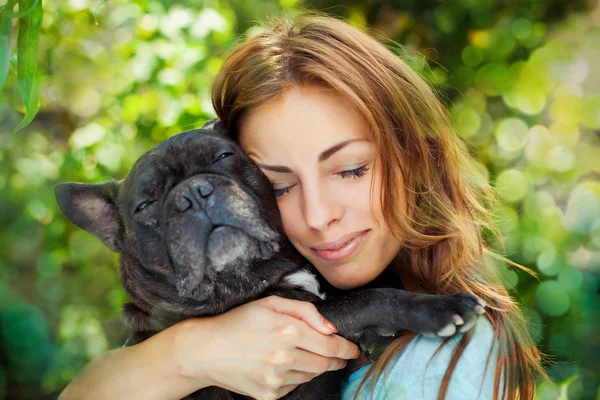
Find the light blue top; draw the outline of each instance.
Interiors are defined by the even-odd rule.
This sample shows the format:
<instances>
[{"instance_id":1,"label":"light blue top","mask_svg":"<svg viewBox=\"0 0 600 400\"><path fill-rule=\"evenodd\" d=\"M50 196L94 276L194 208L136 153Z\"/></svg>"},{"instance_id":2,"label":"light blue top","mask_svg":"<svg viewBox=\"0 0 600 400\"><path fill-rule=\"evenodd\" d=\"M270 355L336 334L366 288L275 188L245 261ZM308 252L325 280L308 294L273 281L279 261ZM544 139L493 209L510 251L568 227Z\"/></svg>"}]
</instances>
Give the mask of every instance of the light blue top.
<instances>
[{"instance_id":1,"label":"light blue top","mask_svg":"<svg viewBox=\"0 0 600 400\"><path fill-rule=\"evenodd\" d=\"M454 349L463 334L450 339L431 360L431 358L442 342L440 338L429 338L419 335L409 342L404 351L394 357L392 361L377 381L372 396L372 400L400 400L404 399L417 400L435 400ZM451 378L445 400L458 400L493 399L493 393L498 341L494 339L492 326L486 318L479 317L475 327L476 331L459 359ZM351 400L359 384L372 364L369 364L352 373L342 387L342 400ZM361 400L370 399L370 388L371 378L368 379L357 398ZM486 361L493 342L494 348L484 377Z\"/></svg>"}]
</instances>

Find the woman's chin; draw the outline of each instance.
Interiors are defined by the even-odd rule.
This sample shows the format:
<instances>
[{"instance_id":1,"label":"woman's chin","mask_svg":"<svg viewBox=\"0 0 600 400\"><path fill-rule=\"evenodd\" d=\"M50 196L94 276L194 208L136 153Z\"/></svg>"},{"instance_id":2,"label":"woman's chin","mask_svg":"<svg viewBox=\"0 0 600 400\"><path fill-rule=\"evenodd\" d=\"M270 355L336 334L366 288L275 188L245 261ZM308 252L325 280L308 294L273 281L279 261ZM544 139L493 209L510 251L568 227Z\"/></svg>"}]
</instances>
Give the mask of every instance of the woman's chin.
<instances>
[{"instance_id":1,"label":"woman's chin","mask_svg":"<svg viewBox=\"0 0 600 400\"><path fill-rule=\"evenodd\" d=\"M333 269L330 267L326 270L317 267L322 276L333 286L341 290L350 290L367 284L377 277L379 275L374 271L369 271L372 273L366 274L363 268L362 272L357 266L347 265L340 265Z\"/></svg>"},{"instance_id":2,"label":"woman's chin","mask_svg":"<svg viewBox=\"0 0 600 400\"><path fill-rule=\"evenodd\" d=\"M362 283L352 283L345 282L341 283L332 283L332 285L338 289L343 290L350 290L359 287L363 285Z\"/></svg>"}]
</instances>

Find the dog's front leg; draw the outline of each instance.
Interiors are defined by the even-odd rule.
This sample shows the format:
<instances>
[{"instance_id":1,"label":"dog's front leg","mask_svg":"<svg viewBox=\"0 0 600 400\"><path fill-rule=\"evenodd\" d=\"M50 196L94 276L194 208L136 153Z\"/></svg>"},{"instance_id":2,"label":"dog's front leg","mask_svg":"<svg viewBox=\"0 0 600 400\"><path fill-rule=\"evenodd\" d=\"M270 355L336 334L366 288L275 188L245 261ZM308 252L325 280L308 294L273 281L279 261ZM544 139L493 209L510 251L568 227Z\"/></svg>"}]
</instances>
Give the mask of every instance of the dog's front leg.
<instances>
[{"instance_id":1,"label":"dog's front leg","mask_svg":"<svg viewBox=\"0 0 600 400\"><path fill-rule=\"evenodd\" d=\"M436 337L444 337L451 336L457 332L464 332L470 329L475 323L478 315L484 312L484 304L478 299L470 294L462 293L454 295L435 295L415 293L393 288L374 288L361 290L322 300L317 300L312 302L321 314L335 325L339 335L358 343L361 335L368 330L371 334L374 331L383 336L392 336L399 331L410 331Z\"/></svg>"}]
</instances>

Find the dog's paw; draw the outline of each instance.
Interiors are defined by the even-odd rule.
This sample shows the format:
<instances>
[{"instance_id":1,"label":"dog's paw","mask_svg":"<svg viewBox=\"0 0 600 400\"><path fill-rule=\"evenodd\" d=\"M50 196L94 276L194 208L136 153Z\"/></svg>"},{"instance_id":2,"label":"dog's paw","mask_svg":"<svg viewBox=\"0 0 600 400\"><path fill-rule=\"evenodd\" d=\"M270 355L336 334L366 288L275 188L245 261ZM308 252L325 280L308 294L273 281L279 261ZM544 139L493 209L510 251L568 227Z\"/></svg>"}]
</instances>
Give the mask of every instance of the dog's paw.
<instances>
[{"instance_id":1,"label":"dog's paw","mask_svg":"<svg viewBox=\"0 0 600 400\"><path fill-rule=\"evenodd\" d=\"M378 332L376 328L368 328L360 334L358 342L360 349L364 351L366 356L369 361L374 362L379 356L384 349L395 339L396 335L385 335Z\"/></svg>"},{"instance_id":2,"label":"dog's paw","mask_svg":"<svg viewBox=\"0 0 600 400\"><path fill-rule=\"evenodd\" d=\"M484 301L468 293L461 293L453 295L437 296L428 299L428 312L431 312L428 329L419 332L425 336L434 338L438 337L449 337L458 333L462 333L466 332L475 326L478 316L484 313L486 305Z\"/></svg>"}]
</instances>

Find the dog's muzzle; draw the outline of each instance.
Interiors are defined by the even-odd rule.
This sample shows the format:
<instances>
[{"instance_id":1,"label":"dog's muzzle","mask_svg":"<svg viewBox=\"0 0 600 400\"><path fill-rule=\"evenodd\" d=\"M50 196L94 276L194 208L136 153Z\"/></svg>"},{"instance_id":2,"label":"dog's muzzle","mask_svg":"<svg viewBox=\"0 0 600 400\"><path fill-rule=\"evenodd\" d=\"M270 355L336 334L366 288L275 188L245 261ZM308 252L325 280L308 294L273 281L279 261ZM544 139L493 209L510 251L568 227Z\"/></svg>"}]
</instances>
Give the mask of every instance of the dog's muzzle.
<instances>
[{"instance_id":1,"label":"dog's muzzle","mask_svg":"<svg viewBox=\"0 0 600 400\"><path fill-rule=\"evenodd\" d=\"M225 269L246 265L254 259L269 259L278 249L279 234L270 227L257 200L236 181L228 177L208 173L194 176L182 182L171 190L164 205L164 229L168 250L175 269L175 283L180 295L184 297L196 297L200 291L200 285L209 271L216 273Z\"/></svg>"}]
</instances>

